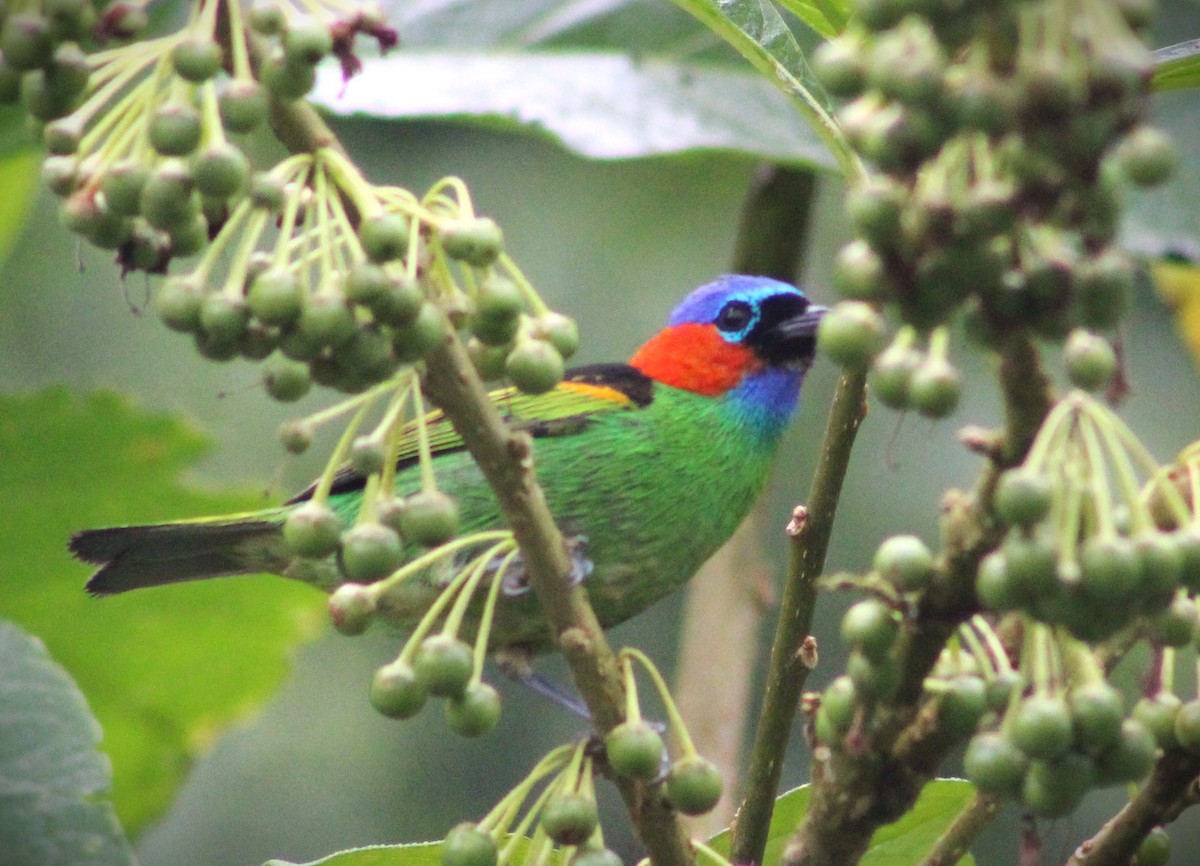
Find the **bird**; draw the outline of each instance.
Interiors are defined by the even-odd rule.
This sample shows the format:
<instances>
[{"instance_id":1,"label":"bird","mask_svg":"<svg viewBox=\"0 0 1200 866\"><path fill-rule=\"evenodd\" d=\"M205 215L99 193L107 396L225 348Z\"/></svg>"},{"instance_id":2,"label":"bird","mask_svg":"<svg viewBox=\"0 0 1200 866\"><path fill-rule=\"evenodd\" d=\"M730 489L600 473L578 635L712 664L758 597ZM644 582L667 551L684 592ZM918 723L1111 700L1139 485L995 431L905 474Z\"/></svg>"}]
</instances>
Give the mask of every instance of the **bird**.
<instances>
[{"instance_id":1,"label":"bird","mask_svg":"<svg viewBox=\"0 0 1200 866\"><path fill-rule=\"evenodd\" d=\"M594 364L568 370L559 384L548 392L527 396L510 387L491 392L490 397L510 425L530 434L537 478L573 556L573 579L583 584L602 628L616 626L682 586L734 532L764 487L778 445L798 407L801 385L814 357L818 324L825 311L796 286L766 277L727 274L691 292L669 315L666 326L640 347L627 363ZM330 593L346 581L334 554L320 560L295 558L284 542L283 527L289 513L312 498L315 484L283 505L254 512L148 525L88 529L74 534L68 547L79 560L99 566L85 587L97 597L190 580L268 572L302 580ZM444 417L436 410L426 418L437 486L457 500L462 534L504 527L501 511L483 476ZM540 652L553 647L553 633L520 575L507 573L489 634L489 649ZM380 605L383 617L402 628L412 629L446 584L445 574L432 567L397 586ZM327 502L349 527L364 496L365 478L347 467L338 472ZM395 484L398 498L423 489L414 435L401 444Z\"/></svg>"}]
</instances>

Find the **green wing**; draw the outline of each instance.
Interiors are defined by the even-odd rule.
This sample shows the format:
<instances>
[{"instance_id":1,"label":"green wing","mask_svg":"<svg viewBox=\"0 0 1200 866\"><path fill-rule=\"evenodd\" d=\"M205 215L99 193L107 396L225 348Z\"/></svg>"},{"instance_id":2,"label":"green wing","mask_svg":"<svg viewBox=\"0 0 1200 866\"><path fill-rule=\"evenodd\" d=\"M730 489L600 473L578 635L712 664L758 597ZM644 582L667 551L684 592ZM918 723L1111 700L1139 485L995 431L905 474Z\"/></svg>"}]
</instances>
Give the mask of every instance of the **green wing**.
<instances>
[{"instance_id":1,"label":"green wing","mask_svg":"<svg viewBox=\"0 0 1200 866\"><path fill-rule=\"evenodd\" d=\"M549 392L537 395L524 394L512 386L492 391L488 396L512 428L525 431L535 438L573 435L583 430L597 418L611 412L635 411L648 405L653 399L654 381L636 369L624 364L599 364L572 369L566 373L562 382ZM464 449L462 439L439 409L427 414L424 419L431 453L435 456ZM398 455L398 467L403 469L416 463L419 459L417 421L405 425ZM362 488L365 478L347 466L335 476L331 492L338 493ZM288 504L308 500L315 489L315 484L292 499Z\"/></svg>"}]
</instances>

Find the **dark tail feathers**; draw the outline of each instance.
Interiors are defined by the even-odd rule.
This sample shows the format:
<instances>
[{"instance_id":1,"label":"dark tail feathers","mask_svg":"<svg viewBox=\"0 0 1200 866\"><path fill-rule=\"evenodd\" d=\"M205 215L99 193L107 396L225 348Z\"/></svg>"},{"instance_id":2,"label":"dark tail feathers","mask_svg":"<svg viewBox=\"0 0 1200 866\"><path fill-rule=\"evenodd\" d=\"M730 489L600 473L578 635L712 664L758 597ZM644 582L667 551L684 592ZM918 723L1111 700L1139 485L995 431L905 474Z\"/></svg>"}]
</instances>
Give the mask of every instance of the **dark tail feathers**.
<instances>
[{"instance_id":1,"label":"dark tail feathers","mask_svg":"<svg viewBox=\"0 0 1200 866\"><path fill-rule=\"evenodd\" d=\"M110 595L136 589L206 578L271 571L280 539L280 524L270 520L243 520L223 522L189 522L84 530L74 535L69 542L70 551L80 560L101 566L89 580L85 589L94 596Z\"/></svg>"}]
</instances>

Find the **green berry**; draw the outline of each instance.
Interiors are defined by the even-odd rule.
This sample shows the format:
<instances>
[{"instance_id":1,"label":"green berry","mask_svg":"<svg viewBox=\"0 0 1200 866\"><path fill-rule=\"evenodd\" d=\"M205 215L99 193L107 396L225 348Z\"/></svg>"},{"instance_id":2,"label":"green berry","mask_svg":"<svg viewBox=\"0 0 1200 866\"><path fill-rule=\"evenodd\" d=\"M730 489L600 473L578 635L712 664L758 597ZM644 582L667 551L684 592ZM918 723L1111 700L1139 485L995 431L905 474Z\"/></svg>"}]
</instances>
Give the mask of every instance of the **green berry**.
<instances>
[{"instance_id":1,"label":"green berry","mask_svg":"<svg viewBox=\"0 0 1200 866\"><path fill-rule=\"evenodd\" d=\"M370 700L375 709L384 715L392 718L405 719L415 716L424 706L428 698L428 691L418 679L411 666L404 662L396 661L378 668L372 679L369 694Z\"/></svg>"},{"instance_id":2,"label":"green berry","mask_svg":"<svg viewBox=\"0 0 1200 866\"><path fill-rule=\"evenodd\" d=\"M171 161L162 165L151 173L144 184L140 198L140 212L150 225L168 232L177 227L191 223L199 209L199 199L196 193L194 179L190 171L182 163Z\"/></svg>"},{"instance_id":3,"label":"green berry","mask_svg":"<svg viewBox=\"0 0 1200 866\"><path fill-rule=\"evenodd\" d=\"M404 560L400 539L395 531L378 523L361 523L342 533L340 555L341 567L349 579L358 582L369 582L389 576Z\"/></svg>"},{"instance_id":4,"label":"green berry","mask_svg":"<svg viewBox=\"0 0 1200 866\"><path fill-rule=\"evenodd\" d=\"M474 334L487 345L500 346L508 344L515 338L519 324L519 317L524 305L523 295L514 281L493 275L481 285L475 299L476 317L472 327Z\"/></svg>"},{"instance_id":5,"label":"green berry","mask_svg":"<svg viewBox=\"0 0 1200 866\"><path fill-rule=\"evenodd\" d=\"M23 75L20 84L20 100L23 107L35 119L45 122L68 115L76 105L78 92L72 88L60 87L48 70L36 69L27 72Z\"/></svg>"},{"instance_id":6,"label":"green berry","mask_svg":"<svg viewBox=\"0 0 1200 866\"><path fill-rule=\"evenodd\" d=\"M886 328L881 316L868 304L856 301L846 301L838 304L822 317L818 331L817 346L824 354L840 366L855 369L865 369L884 347L886 340Z\"/></svg>"},{"instance_id":7,"label":"green berry","mask_svg":"<svg viewBox=\"0 0 1200 866\"><path fill-rule=\"evenodd\" d=\"M873 562L875 570L902 590L919 590L927 586L933 575L933 556L922 540L913 535L897 535L886 539L876 551Z\"/></svg>"},{"instance_id":8,"label":"green berry","mask_svg":"<svg viewBox=\"0 0 1200 866\"><path fill-rule=\"evenodd\" d=\"M342 288L344 296L353 303L362 305L370 309L382 303L391 291L393 280L381 265L368 262L359 262L352 266L345 275Z\"/></svg>"},{"instance_id":9,"label":"green berry","mask_svg":"<svg viewBox=\"0 0 1200 866\"><path fill-rule=\"evenodd\" d=\"M334 511L325 505L310 501L295 507L289 514L284 524L283 536L286 547L292 555L304 558L323 558L335 552L338 548L342 531L342 522Z\"/></svg>"},{"instance_id":10,"label":"green berry","mask_svg":"<svg viewBox=\"0 0 1200 866\"><path fill-rule=\"evenodd\" d=\"M820 709L826 716L834 731L840 736L850 729L857 707L857 698L853 682L848 676L843 675L834 679L821 695Z\"/></svg>"},{"instance_id":11,"label":"green berry","mask_svg":"<svg viewBox=\"0 0 1200 866\"><path fill-rule=\"evenodd\" d=\"M331 620L336 630L342 634L349 636L354 636L364 633L377 609L375 598L367 587L357 583L344 583L329 597L328 608Z\"/></svg>"},{"instance_id":12,"label":"green berry","mask_svg":"<svg viewBox=\"0 0 1200 866\"><path fill-rule=\"evenodd\" d=\"M957 370L946 361L933 358L928 358L913 371L909 386L909 401L911 406L923 416L935 419L947 417L957 408L962 388L961 378Z\"/></svg>"},{"instance_id":13,"label":"green berry","mask_svg":"<svg viewBox=\"0 0 1200 866\"><path fill-rule=\"evenodd\" d=\"M303 291L295 274L280 268L268 268L257 275L250 284L246 297L247 303L254 316L264 323L284 327L295 321L299 316L304 305Z\"/></svg>"},{"instance_id":14,"label":"green berry","mask_svg":"<svg viewBox=\"0 0 1200 866\"><path fill-rule=\"evenodd\" d=\"M1125 714L1120 692L1105 682L1097 682L1072 688L1068 698L1076 747L1090 754L1097 754L1108 750L1117 744L1121 735L1121 726Z\"/></svg>"},{"instance_id":15,"label":"green berry","mask_svg":"<svg viewBox=\"0 0 1200 866\"><path fill-rule=\"evenodd\" d=\"M233 145L226 143L209 147L196 154L193 161L193 174L198 191L203 195L216 198L229 198L244 190L249 176L249 165L245 156L240 149Z\"/></svg>"},{"instance_id":16,"label":"green berry","mask_svg":"<svg viewBox=\"0 0 1200 866\"><path fill-rule=\"evenodd\" d=\"M1101 785L1134 783L1143 780L1153 768L1158 756L1158 745L1152 733L1138 719L1128 718L1122 722L1120 739L1117 744L1100 755L1097 760L1098 780Z\"/></svg>"},{"instance_id":17,"label":"green berry","mask_svg":"<svg viewBox=\"0 0 1200 866\"><path fill-rule=\"evenodd\" d=\"M358 235L364 251L370 260L377 263L383 263L403 259L408 250L410 229L409 220L399 214L384 213L363 220L358 229Z\"/></svg>"},{"instance_id":18,"label":"green berry","mask_svg":"<svg viewBox=\"0 0 1200 866\"><path fill-rule=\"evenodd\" d=\"M855 301L878 301L883 299L886 293L886 271L883 259L866 240L857 239L843 246L835 259L833 277L835 288L843 298Z\"/></svg>"},{"instance_id":19,"label":"green berry","mask_svg":"<svg viewBox=\"0 0 1200 866\"><path fill-rule=\"evenodd\" d=\"M489 218L468 218L447 222L440 227L438 234L443 249L448 257L480 268L487 267L495 262L503 248L503 235L498 225Z\"/></svg>"},{"instance_id":20,"label":"green berry","mask_svg":"<svg viewBox=\"0 0 1200 866\"><path fill-rule=\"evenodd\" d=\"M333 50L333 38L329 27L314 21L289 24L283 35L282 41L286 62L292 65L316 65Z\"/></svg>"},{"instance_id":21,"label":"green berry","mask_svg":"<svg viewBox=\"0 0 1200 866\"><path fill-rule=\"evenodd\" d=\"M877 175L851 189L847 195L846 209L855 230L873 250L893 250L901 239L901 219L908 195L907 188L886 176ZM875 285L873 281L866 283L866 288L870 293L865 299L877 300L882 283L882 262L871 260L855 241L840 250L834 273L835 286L850 298L855 298L854 287L864 285L858 280L850 280L844 289L838 282L838 270L844 259L849 268L847 275L870 273L878 266L880 270L879 284ZM864 261L869 264L869 268L863 268Z\"/></svg>"},{"instance_id":22,"label":"green berry","mask_svg":"<svg viewBox=\"0 0 1200 866\"><path fill-rule=\"evenodd\" d=\"M254 206L272 213L277 213L282 210L285 199L286 191L285 185L280 179L264 173L256 173L250 178L249 198Z\"/></svg>"},{"instance_id":23,"label":"green berry","mask_svg":"<svg viewBox=\"0 0 1200 866\"><path fill-rule=\"evenodd\" d=\"M1177 154L1173 143L1168 135L1152 127L1140 126L1128 134L1118 146L1114 154L1124 175L1137 186L1155 186L1167 180L1173 172L1177 161Z\"/></svg>"},{"instance_id":24,"label":"green berry","mask_svg":"<svg viewBox=\"0 0 1200 866\"><path fill-rule=\"evenodd\" d=\"M43 130L43 141L48 154L61 156L74 154L77 150L83 131L82 123L76 118L69 117L54 121L46 125Z\"/></svg>"},{"instance_id":25,"label":"green berry","mask_svg":"<svg viewBox=\"0 0 1200 866\"><path fill-rule=\"evenodd\" d=\"M963 759L964 773L969 781L983 792L1005 798L1016 797L1021 790L1028 762L1024 752L1008 737L998 732L983 732L975 735L970 741Z\"/></svg>"},{"instance_id":26,"label":"green berry","mask_svg":"<svg viewBox=\"0 0 1200 866\"><path fill-rule=\"evenodd\" d=\"M1182 572L1183 563L1181 555L1170 534L1158 532L1145 532L1134 539L1134 547L1137 555L1141 579L1138 588L1138 596L1143 612L1156 612L1167 606L1175 596Z\"/></svg>"},{"instance_id":27,"label":"green berry","mask_svg":"<svg viewBox=\"0 0 1200 866\"><path fill-rule=\"evenodd\" d=\"M316 74L315 65L291 63L287 61L282 51L271 52L263 61L260 68L260 79L264 87L276 98L285 101L297 100L307 95L315 84Z\"/></svg>"},{"instance_id":28,"label":"green berry","mask_svg":"<svg viewBox=\"0 0 1200 866\"><path fill-rule=\"evenodd\" d=\"M532 320L530 330L531 336L550 343L564 359L569 358L575 354L579 347L580 337L577 323L571 318L553 311L547 311Z\"/></svg>"},{"instance_id":29,"label":"green berry","mask_svg":"<svg viewBox=\"0 0 1200 866\"><path fill-rule=\"evenodd\" d=\"M278 347L280 336L278 330L254 321L250 321L243 332L239 344L239 352L242 358L253 361L264 361L273 354Z\"/></svg>"},{"instance_id":30,"label":"green berry","mask_svg":"<svg viewBox=\"0 0 1200 866\"><path fill-rule=\"evenodd\" d=\"M417 678L431 694L442 697L458 697L464 695L474 672L474 659L471 647L463 641L449 634L437 634L424 639L418 648L413 665Z\"/></svg>"},{"instance_id":31,"label":"green berry","mask_svg":"<svg viewBox=\"0 0 1200 866\"><path fill-rule=\"evenodd\" d=\"M350 340L356 333L358 326L352 308L338 289L326 289L320 293L310 296L302 307L298 323L299 329L319 344L336 347Z\"/></svg>"},{"instance_id":32,"label":"green berry","mask_svg":"<svg viewBox=\"0 0 1200 866\"><path fill-rule=\"evenodd\" d=\"M950 680L939 696L938 713L941 728L947 736L958 738L966 736L974 732L987 709L987 688L982 678L971 675L959 675Z\"/></svg>"},{"instance_id":33,"label":"green berry","mask_svg":"<svg viewBox=\"0 0 1200 866\"><path fill-rule=\"evenodd\" d=\"M1133 863L1137 866L1166 866L1171 857L1171 840L1166 830L1159 826L1151 829L1139 846L1135 855Z\"/></svg>"},{"instance_id":34,"label":"green berry","mask_svg":"<svg viewBox=\"0 0 1200 866\"><path fill-rule=\"evenodd\" d=\"M1098 390L1106 385L1111 380L1117 369L1117 357L1111 345L1105 338L1083 329L1074 329L1068 336L1063 352L1063 356L1069 379L1076 387L1090 391Z\"/></svg>"},{"instance_id":35,"label":"green berry","mask_svg":"<svg viewBox=\"0 0 1200 866\"><path fill-rule=\"evenodd\" d=\"M441 320L435 315L436 307L426 303L424 294L419 283L410 277L401 276L395 279L390 279L386 292L369 304L373 316L382 323L398 328L409 328L409 335L404 339L412 339L414 346L420 347L431 341L433 346L442 339Z\"/></svg>"},{"instance_id":36,"label":"green berry","mask_svg":"<svg viewBox=\"0 0 1200 866\"><path fill-rule=\"evenodd\" d=\"M223 127L228 131L234 133L245 133L253 131L265 121L268 111L266 95L262 87L256 82L251 80L237 79L229 83L218 97L218 107Z\"/></svg>"},{"instance_id":37,"label":"green berry","mask_svg":"<svg viewBox=\"0 0 1200 866\"><path fill-rule=\"evenodd\" d=\"M149 139L152 146L160 154L166 156L185 156L194 152L200 143L203 126L199 111L190 105L182 104L169 104L158 109L151 118L149 128Z\"/></svg>"},{"instance_id":38,"label":"green berry","mask_svg":"<svg viewBox=\"0 0 1200 866\"><path fill-rule=\"evenodd\" d=\"M895 341L890 346L877 356L872 363L869 381L871 392L887 407L901 411L909 407L911 382L913 373L922 361L922 355L915 349Z\"/></svg>"},{"instance_id":39,"label":"green berry","mask_svg":"<svg viewBox=\"0 0 1200 866\"><path fill-rule=\"evenodd\" d=\"M1165 646L1180 648L1192 643L1196 634L1197 620L1197 606L1195 601L1186 594L1178 593L1167 608L1156 614L1150 624L1150 636L1155 643Z\"/></svg>"},{"instance_id":40,"label":"green berry","mask_svg":"<svg viewBox=\"0 0 1200 866\"><path fill-rule=\"evenodd\" d=\"M1103 603L1122 603L1128 600L1138 583L1140 569L1137 553L1132 543L1127 538L1092 536L1085 540L1080 548L1079 557L1082 586L1089 597Z\"/></svg>"},{"instance_id":41,"label":"green berry","mask_svg":"<svg viewBox=\"0 0 1200 866\"><path fill-rule=\"evenodd\" d=\"M201 83L214 78L221 69L222 59L221 46L209 38L195 36L185 38L175 45L171 52L171 61L175 71L181 78L194 83Z\"/></svg>"},{"instance_id":42,"label":"green berry","mask_svg":"<svg viewBox=\"0 0 1200 866\"><path fill-rule=\"evenodd\" d=\"M673 808L686 815L699 815L708 813L715 807L720 798L723 787L723 780L719 770L712 762L700 756L696 755L674 762L670 768L666 783L666 798Z\"/></svg>"},{"instance_id":43,"label":"green berry","mask_svg":"<svg viewBox=\"0 0 1200 866\"><path fill-rule=\"evenodd\" d=\"M873 660L861 652L853 652L847 661L847 674L854 686L856 692L864 701L883 700L894 694L900 683L902 672L899 662L891 655Z\"/></svg>"},{"instance_id":44,"label":"green berry","mask_svg":"<svg viewBox=\"0 0 1200 866\"><path fill-rule=\"evenodd\" d=\"M606 752L609 764L619 776L645 781L653 780L660 775L665 751L661 736L647 722L632 722L626 721L613 728L605 737Z\"/></svg>"},{"instance_id":45,"label":"green berry","mask_svg":"<svg viewBox=\"0 0 1200 866\"><path fill-rule=\"evenodd\" d=\"M997 671L987 686L987 701L989 709L996 712L1002 712L1009 706L1013 694L1024 687L1024 679L1017 671L1009 670L1005 671Z\"/></svg>"},{"instance_id":46,"label":"green berry","mask_svg":"<svg viewBox=\"0 0 1200 866\"><path fill-rule=\"evenodd\" d=\"M866 80L866 65L863 58L865 54L863 41L843 35L820 44L813 54L813 71L817 78L830 94L839 98L852 98L858 96L863 90Z\"/></svg>"},{"instance_id":47,"label":"green berry","mask_svg":"<svg viewBox=\"0 0 1200 866\"><path fill-rule=\"evenodd\" d=\"M851 606L843 617L841 628L841 635L844 642L851 648L859 651L872 660L883 658L889 653L899 634L899 620L896 612L883 602L877 599L867 599Z\"/></svg>"},{"instance_id":48,"label":"green berry","mask_svg":"<svg viewBox=\"0 0 1200 866\"><path fill-rule=\"evenodd\" d=\"M181 277L171 277L164 282L155 295L153 304L155 311L167 327L180 332L191 333L197 331L200 326L200 310L205 296L204 287L193 279Z\"/></svg>"},{"instance_id":49,"label":"green berry","mask_svg":"<svg viewBox=\"0 0 1200 866\"><path fill-rule=\"evenodd\" d=\"M1010 732L1015 744L1032 759L1049 760L1060 756L1070 747L1073 737L1072 721L1069 709L1061 698L1045 695L1033 695L1022 702L1016 712Z\"/></svg>"},{"instance_id":50,"label":"green berry","mask_svg":"<svg viewBox=\"0 0 1200 866\"><path fill-rule=\"evenodd\" d=\"M459 516L457 504L452 496L437 490L429 490L413 494L405 499L399 521L401 535L408 541L427 547L435 547L452 539L458 531Z\"/></svg>"},{"instance_id":51,"label":"green berry","mask_svg":"<svg viewBox=\"0 0 1200 866\"><path fill-rule=\"evenodd\" d=\"M281 443L289 453L298 455L305 452L311 445L315 437L315 427L308 421L303 419L285 422L281 424L278 433ZM337 530L340 534L340 523Z\"/></svg>"},{"instance_id":52,"label":"green berry","mask_svg":"<svg viewBox=\"0 0 1200 866\"><path fill-rule=\"evenodd\" d=\"M29 70L44 66L51 58L53 46L49 23L44 17L33 12L19 12L8 15L0 32L0 50L3 54L5 64L16 69Z\"/></svg>"},{"instance_id":53,"label":"green berry","mask_svg":"<svg viewBox=\"0 0 1200 866\"><path fill-rule=\"evenodd\" d=\"M312 387L312 379L307 365L289 358L281 352L274 352L263 365L263 383L268 393L272 398L281 402L293 402L305 396Z\"/></svg>"},{"instance_id":54,"label":"green berry","mask_svg":"<svg viewBox=\"0 0 1200 866\"><path fill-rule=\"evenodd\" d=\"M1049 513L1053 499L1053 492L1049 480L1042 474L1027 469L1017 468L1002 473L996 488L993 505L999 518L1009 526L1031 527L1045 519Z\"/></svg>"},{"instance_id":55,"label":"green berry","mask_svg":"<svg viewBox=\"0 0 1200 866\"><path fill-rule=\"evenodd\" d=\"M199 213L194 215L187 221L174 227L168 232L170 239L170 253L173 258L185 258L195 255L205 248L208 242L209 234L209 224L204 215Z\"/></svg>"},{"instance_id":56,"label":"green berry","mask_svg":"<svg viewBox=\"0 0 1200 866\"><path fill-rule=\"evenodd\" d=\"M380 472L385 464L385 450L379 439L373 436L365 435L356 438L351 447L349 462L354 471L361 475L366 476Z\"/></svg>"},{"instance_id":57,"label":"green berry","mask_svg":"<svg viewBox=\"0 0 1200 866\"><path fill-rule=\"evenodd\" d=\"M277 36L281 34L287 25L286 13L282 5L274 3L256 4L250 9L248 17L251 28L258 33L267 36Z\"/></svg>"},{"instance_id":58,"label":"green berry","mask_svg":"<svg viewBox=\"0 0 1200 866\"><path fill-rule=\"evenodd\" d=\"M444 714L452 730L461 736L474 738L490 732L498 723L501 711L501 703L499 695L493 687L481 681L477 681L467 686L466 691L460 696L450 696L444 706Z\"/></svg>"},{"instance_id":59,"label":"green berry","mask_svg":"<svg viewBox=\"0 0 1200 866\"><path fill-rule=\"evenodd\" d=\"M1160 748L1168 749L1178 745L1175 735L1175 721L1182 704L1181 700L1174 693L1161 691L1152 697L1144 697L1135 704L1132 713L1132 717L1143 724L1149 731Z\"/></svg>"},{"instance_id":60,"label":"green berry","mask_svg":"<svg viewBox=\"0 0 1200 866\"><path fill-rule=\"evenodd\" d=\"M499 856L498 846L493 837L472 823L461 823L452 829L447 835L440 848L440 856L441 866L496 866Z\"/></svg>"},{"instance_id":61,"label":"green berry","mask_svg":"<svg viewBox=\"0 0 1200 866\"><path fill-rule=\"evenodd\" d=\"M488 346L472 336L468 341L466 348L473 365L482 380L489 381L501 378L504 374L504 362L507 355L507 347L500 347Z\"/></svg>"},{"instance_id":62,"label":"green berry","mask_svg":"<svg viewBox=\"0 0 1200 866\"><path fill-rule=\"evenodd\" d=\"M505 360L505 370L508 377L517 388L526 394L540 394L552 390L562 379L564 372L564 364L562 356L549 342L535 339L522 339L516 344Z\"/></svg>"},{"instance_id":63,"label":"green berry","mask_svg":"<svg viewBox=\"0 0 1200 866\"><path fill-rule=\"evenodd\" d=\"M1175 739L1181 747L1194 754L1200 754L1200 699L1195 699L1181 705L1175 717L1174 731Z\"/></svg>"},{"instance_id":64,"label":"green berry","mask_svg":"<svg viewBox=\"0 0 1200 866\"><path fill-rule=\"evenodd\" d=\"M423 302L416 316L409 323L395 327L393 334L393 346L399 359L405 363L415 362L437 349L447 337L447 327L445 317L434 303Z\"/></svg>"},{"instance_id":65,"label":"green berry","mask_svg":"<svg viewBox=\"0 0 1200 866\"><path fill-rule=\"evenodd\" d=\"M41 170L42 178L52 193L60 197L69 196L77 190L80 184L80 169L79 162L74 156L48 156L43 162ZM112 212L107 206L107 200L104 206Z\"/></svg>"},{"instance_id":66,"label":"green berry","mask_svg":"<svg viewBox=\"0 0 1200 866\"><path fill-rule=\"evenodd\" d=\"M577 846L589 841L599 824L598 811L594 799L582 793L569 792L552 795L545 803L540 818L541 827L555 844L563 846Z\"/></svg>"},{"instance_id":67,"label":"green berry","mask_svg":"<svg viewBox=\"0 0 1200 866\"><path fill-rule=\"evenodd\" d=\"M206 336L217 343L236 343L244 332L249 316L249 311L243 298L231 296L222 292L208 294L202 302L200 312L200 325Z\"/></svg>"},{"instance_id":68,"label":"green berry","mask_svg":"<svg viewBox=\"0 0 1200 866\"><path fill-rule=\"evenodd\" d=\"M1033 760L1027 770L1021 792L1021 802L1026 809L1038 817L1051 818L1060 818L1072 812L1095 782L1096 772L1094 765L1086 756L1071 752L1067 752L1052 761Z\"/></svg>"},{"instance_id":69,"label":"green berry","mask_svg":"<svg viewBox=\"0 0 1200 866\"><path fill-rule=\"evenodd\" d=\"M1115 247L1111 247L1082 260L1073 270L1074 301L1077 319L1086 327L1106 331L1116 326L1129 310L1134 286L1134 265L1126 253Z\"/></svg>"},{"instance_id":70,"label":"green berry","mask_svg":"<svg viewBox=\"0 0 1200 866\"><path fill-rule=\"evenodd\" d=\"M1181 565L1180 582L1183 587L1193 594L1200 592L1200 534L1194 526L1175 531L1174 535L1175 545L1180 555Z\"/></svg>"},{"instance_id":71,"label":"green berry","mask_svg":"<svg viewBox=\"0 0 1200 866\"><path fill-rule=\"evenodd\" d=\"M141 193L151 172L138 162L126 161L114 165L104 174L100 188L104 198L105 208L115 214L131 217L139 214Z\"/></svg>"}]
</instances>

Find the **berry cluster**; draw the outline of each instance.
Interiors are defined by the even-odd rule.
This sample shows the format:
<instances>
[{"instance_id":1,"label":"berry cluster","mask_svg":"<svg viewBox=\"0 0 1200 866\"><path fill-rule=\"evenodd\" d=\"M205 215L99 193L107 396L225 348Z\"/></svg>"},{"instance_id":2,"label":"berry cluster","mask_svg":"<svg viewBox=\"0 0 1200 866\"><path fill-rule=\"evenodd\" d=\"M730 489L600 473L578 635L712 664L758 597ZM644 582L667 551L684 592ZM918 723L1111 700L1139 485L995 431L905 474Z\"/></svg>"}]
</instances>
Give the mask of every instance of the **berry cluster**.
<instances>
[{"instance_id":1,"label":"berry cluster","mask_svg":"<svg viewBox=\"0 0 1200 866\"><path fill-rule=\"evenodd\" d=\"M336 34L342 33L343 52L350 57L354 33L364 29L376 34L382 46L395 43L394 34L365 12L357 12L347 21L336 20L324 7L314 6L312 15L301 16L274 5L257 9L247 17L241 0L198 2L186 27L168 35L85 54L77 41L89 35L88 21L96 19L92 4L75 1L73 17L65 17L68 2L10 16L0 39L5 50L0 79L13 67L23 70L16 93L0 87L0 97L18 98L36 121L44 122L43 139L50 154L42 170L50 188L63 198L63 224L97 247L116 250L123 269L163 273L171 260L194 256L223 225L231 209L250 193L248 159L228 136L254 131L268 116L268 98L289 99L305 95L313 83L316 64L334 49ZM132 36L146 15L140 6L111 6L90 31L101 37ZM256 68L250 57L260 48L257 32L269 31L280 44ZM224 9L225 28L218 17Z\"/></svg>"},{"instance_id":2,"label":"berry cluster","mask_svg":"<svg viewBox=\"0 0 1200 866\"><path fill-rule=\"evenodd\" d=\"M1019 328L1055 341L1071 335L1066 351L1069 376L1079 387L1098 388L1110 379L1116 366L1111 347L1097 332L1111 330L1126 312L1135 272L1131 258L1114 243L1123 186L1159 184L1171 171L1175 152L1163 134L1141 123L1153 61L1138 35L1154 4L1100 0L1044 0L1040 2L855 0L856 24L815 54L816 74L832 94L849 100L838 113L839 126L855 149L878 168L854 186L846 204L858 238L842 249L835 266L835 286L845 298L821 323L820 344L840 364L861 369L872 366L873 387L884 404L942 418L956 407L960 384L948 357L943 329L958 310L965 310L968 332L991 344ZM892 306L903 324L890 346L878 305Z\"/></svg>"},{"instance_id":3,"label":"berry cluster","mask_svg":"<svg viewBox=\"0 0 1200 866\"><path fill-rule=\"evenodd\" d=\"M463 823L450 830L441 847L442 866L489 866L512 861L514 841L527 834L536 818L538 822L522 862L542 864L557 845L569 866L616 866L621 860L605 847L596 809L593 773L603 767L622 778L649 783L663 780L665 797L672 808L687 815L701 815L713 809L720 797L723 781L715 765L699 755L661 676L649 659L637 649L625 648L618 655L626 696L625 721L611 730L604 739L603 763L590 743L559 747L549 754L478 823ZM678 744L682 755L669 763L662 735L642 717L633 667L635 662L646 668L667 710L671 739ZM518 822L518 817L535 786L553 773L554 777Z\"/></svg>"}]
</instances>

